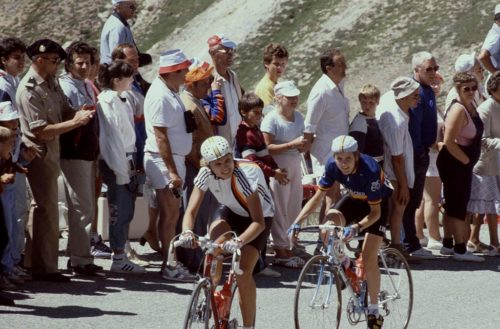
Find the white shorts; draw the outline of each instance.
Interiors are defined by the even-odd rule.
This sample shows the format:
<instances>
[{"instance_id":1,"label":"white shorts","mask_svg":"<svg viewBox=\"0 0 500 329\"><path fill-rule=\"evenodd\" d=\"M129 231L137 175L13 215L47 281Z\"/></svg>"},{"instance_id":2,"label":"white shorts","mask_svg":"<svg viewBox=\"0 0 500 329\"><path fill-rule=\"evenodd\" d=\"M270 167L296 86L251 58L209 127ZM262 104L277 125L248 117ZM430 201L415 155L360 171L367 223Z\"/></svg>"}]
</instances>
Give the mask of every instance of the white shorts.
<instances>
[{"instance_id":1,"label":"white shorts","mask_svg":"<svg viewBox=\"0 0 500 329\"><path fill-rule=\"evenodd\" d=\"M170 180L168 170L160 154L156 153L145 152L144 159L144 166L146 174L150 182L150 185L155 189L162 189L168 186ZM173 154L173 158L178 174L184 182L186 174L185 158L186 157Z\"/></svg>"}]
</instances>

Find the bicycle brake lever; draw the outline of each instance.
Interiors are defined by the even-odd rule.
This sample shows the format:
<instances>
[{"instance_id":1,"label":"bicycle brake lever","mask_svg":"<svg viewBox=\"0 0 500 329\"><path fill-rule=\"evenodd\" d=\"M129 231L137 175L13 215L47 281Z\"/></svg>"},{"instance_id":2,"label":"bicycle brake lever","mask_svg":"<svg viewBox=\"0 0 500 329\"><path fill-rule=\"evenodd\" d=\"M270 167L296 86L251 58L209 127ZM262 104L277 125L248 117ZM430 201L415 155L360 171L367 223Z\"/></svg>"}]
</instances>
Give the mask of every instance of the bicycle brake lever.
<instances>
[{"instance_id":1,"label":"bicycle brake lever","mask_svg":"<svg viewBox=\"0 0 500 329\"><path fill-rule=\"evenodd\" d=\"M236 250L233 254L233 269L234 273L238 275L242 275L243 274L243 270L241 270L240 265L241 251L240 249L236 249Z\"/></svg>"}]
</instances>

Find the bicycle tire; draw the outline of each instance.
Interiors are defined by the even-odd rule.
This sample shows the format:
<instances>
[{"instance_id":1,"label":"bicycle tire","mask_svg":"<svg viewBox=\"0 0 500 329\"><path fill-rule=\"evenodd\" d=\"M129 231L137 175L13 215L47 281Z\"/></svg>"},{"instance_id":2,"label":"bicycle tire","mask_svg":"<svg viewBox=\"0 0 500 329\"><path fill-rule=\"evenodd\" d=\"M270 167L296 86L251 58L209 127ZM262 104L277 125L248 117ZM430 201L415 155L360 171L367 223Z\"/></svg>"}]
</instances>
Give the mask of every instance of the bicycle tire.
<instances>
[{"instance_id":1,"label":"bicycle tire","mask_svg":"<svg viewBox=\"0 0 500 329\"><path fill-rule=\"evenodd\" d=\"M339 328L340 323L342 300L340 278L336 268L331 265L328 261L328 256L320 255L316 255L307 262L300 273L295 292L294 305L294 318L295 328L300 329L313 328L317 329L322 328Z\"/></svg>"},{"instance_id":2,"label":"bicycle tire","mask_svg":"<svg viewBox=\"0 0 500 329\"><path fill-rule=\"evenodd\" d=\"M213 320L211 304L211 298L210 285L208 280L202 278L196 285L191 295L189 303L187 312L185 316L184 323L184 329L195 329L193 328L207 329L211 328L210 321Z\"/></svg>"},{"instance_id":3,"label":"bicycle tire","mask_svg":"<svg viewBox=\"0 0 500 329\"><path fill-rule=\"evenodd\" d=\"M379 261L381 276L381 281L379 297L379 307L380 313L384 318L384 329L404 329L408 328L412 312L413 302L413 284L410 267L402 253L396 249L392 248L387 248L381 251L386 262L387 267L386 269L379 254Z\"/></svg>"},{"instance_id":4,"label":"bicycle tire","mask_svg":"<svg viewBox=\"0 0 500 329\"><path fill-rule=\"evenodd\" d=\"M234 282L233 285L232 289L231 302L230 312L228 318L228 329L236 329L243 325L243 320L241 312L240 304L239 303L240 297L236 282Z\"/></svg>"}]
</instances>

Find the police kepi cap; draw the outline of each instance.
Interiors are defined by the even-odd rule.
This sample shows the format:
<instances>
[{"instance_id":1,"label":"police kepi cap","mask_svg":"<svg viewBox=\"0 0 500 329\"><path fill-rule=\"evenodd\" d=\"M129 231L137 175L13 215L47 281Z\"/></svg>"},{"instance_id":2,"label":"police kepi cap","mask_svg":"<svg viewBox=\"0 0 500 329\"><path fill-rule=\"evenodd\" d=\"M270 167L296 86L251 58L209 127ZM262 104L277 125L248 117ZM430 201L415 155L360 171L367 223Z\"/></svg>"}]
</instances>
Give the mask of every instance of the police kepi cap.
<instances>
[{"instance_id":1,"label":"police kepi cap","mask_svg":"<svg viewBox=\"0 0 500 329\"><path fill-rule=\"evenodd\" d=\"M352 137L347 135L343 135L336 137L333 141L331 146L331 150L333 153L337 153L356 152L358 149L358 144L356 140Z\"/></svg>"},{"instance_id":2,"label":"police kepi cap","mask_svg":"<svg viewBox=\"0 0 500 329\"><path fill-rule=\"evenodd\" d=\"M41 39L36 41L29 46L27 48L26 52L29 58L33 60L34 57L38 55L52 53L59 55L60 60L66 59L66 53L59 43L49 39Z\"/></svg>"},{"instance_id":3,"label":"police kepi cap","mask_svg":"<svg viewBox=\"0 0 500 329\"><path fill-rule=\"evenodd\" d=\"M395 99L401 99L408 96L420 87L419 83L417 82L413 79L408 77L397 77L391 84L391 88L394 93Z\"/></svg>"},{"instance_id":4,"label":"police kepi cap","mask_svg":"<svg viewBox=\"0 0 500 329\"><path fill-rule=\"evenodd\" d=\"M189 68L191 62L180 49L174 49L172 50L165 51L160 54L160 62L159 73L161 74L173 72L184 69Z\"/></svg>"},{"instance_id":5,"label":"police kepi cap","mask_svg":"<svg viewBox=\"0 0 500 329\"><path fill-rule=\"evenodd\" d=\"M6 121L15 120L19 119L19 114L12 104L11 101L3 101L5 102L0 102L0 121Z\"/></svg>"}]
</instances>

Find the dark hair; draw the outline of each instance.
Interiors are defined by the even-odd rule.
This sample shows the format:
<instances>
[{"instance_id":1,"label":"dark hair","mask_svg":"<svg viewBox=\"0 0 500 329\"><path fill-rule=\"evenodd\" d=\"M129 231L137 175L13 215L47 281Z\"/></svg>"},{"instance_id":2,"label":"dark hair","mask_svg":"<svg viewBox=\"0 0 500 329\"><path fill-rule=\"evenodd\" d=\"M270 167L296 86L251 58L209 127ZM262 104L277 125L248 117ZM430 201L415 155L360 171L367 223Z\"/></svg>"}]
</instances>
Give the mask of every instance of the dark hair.
<instances>
[{"instance_id":1,"label":"dark hair","mask_svg":"<svg viewBox=\"0 0 500 329\"><path fill-rule=\"evenodd\" d=\"M27 52L26 51L26 45L23 41L18 38L12 37L8 37L10 38L5 38L0 41L0 59L3 58L8 58L12 53L16 51L20 51L23 53ZM4 70L4 65L0 60L0 68Z\"/></svg>"},{"instance_id":2,"label":"dark hair","mask_svg":"<svg viewBox=\"0 0 500 329\"><path fill-rule=\"evenodd\" d=\"M487 90L490 95L491 95L499 89L500 85L500 71L498 71L491 75L487 83Z\"/></svg>"},{"instance_id":3,"label":"dark hair","mask_svg":"<svg viewBox=\"0 0 500 329\"><path fill-rule=\"evenodd\" d=\"M100 65L99 69L98 78L99 84L104 90L105 88L112 89L113 85L112 80L116 78L120 79L123 78L127 78L133 76L134 73L133 68L122 60L118 60L109 64L105 63Z\"/></svg>"},{"instance_id":4,"label":"dark hair","mask_svg":"<svg viewBox=\"0 0 500 329\"><path fill-rule=\"evenodd\" d=\"M337 48L332 48L323 52L320 57L320 64L322 72L325 74L327 73L327 66L334 66L333 57L336 55L342 55L341 51Z\"/></svg>"},{"instance_id":5,"label":"dark hair","mask_svg":"<svg viewBox=\"0 0 500 329\"><path fill-rule=\"evenodd\" d=\"M454 85L457 89L463 85L464 84L472 82L475 82L477 86L477 80L475 76L469 73L459 72L460 73L456 73L453 78Z\"/></svg>"},{"instance_id":6,"label":"dark hair","mask_svg":"<svg viewBox=\"0 0 500 329\"><path fill-rule=\"evenodd\" d=\"M75 41L70 44L66 49L67 56L65 62L65 71L68 72L70 71L71 67L74 63L73 56L75 54L86 54L90 55L91 61L92 64L93 51L91 47L86 43L78 41Z\"/></svg>"},{"instance_id":7,"label":"dark hair","mask_svg":"<svg viewBox=\"0 0 500 329\"><path fill-rule=\"evenodd\" d=\"M118 59L125 59L126 57L126 55L124 53L124 49L129 48L135 49L135 48L132 44L128 43L122 43L124 44L120 44L115 48L114 48L111 54L111 58L113 62L114 61Z\"/></svg>"},{"instance_id":8,"label":"dark hair","mask_svg":"<svg viewBox=\"0 0 500 329\"><path fill-rule=\"evenodd\" d=\"M264 47L263 62L265 64L270 64L272 61L274 56L275 57L284 59L288 59L288 52L286 48L282 45L278 43L270 43Z\"/></svg>"},{"instance_id":9,"label":"dark hair","mask_svg":"<svg viewBox=\"0 0 500 329\"><path fill-rule=\"evenodd\" d=\"M93 66L96 62L97 58L98 57L100 56L99 51L96 47L91 47L91 63Z\"/></svg>"},{"instance_id":10,"label":"dark hair","mask_svg":"<svg viewBox=\"0 0 500 329\"><path fill-rule=\"evenodd\" d=\"M264 103L261 98L260 98L254 93L252 92L248 92L250 93L245 93L241 98L238 104L238 107L240 114L244 114L255 108L262 108L264 107Z\"/></svg>"}]
</instances>

